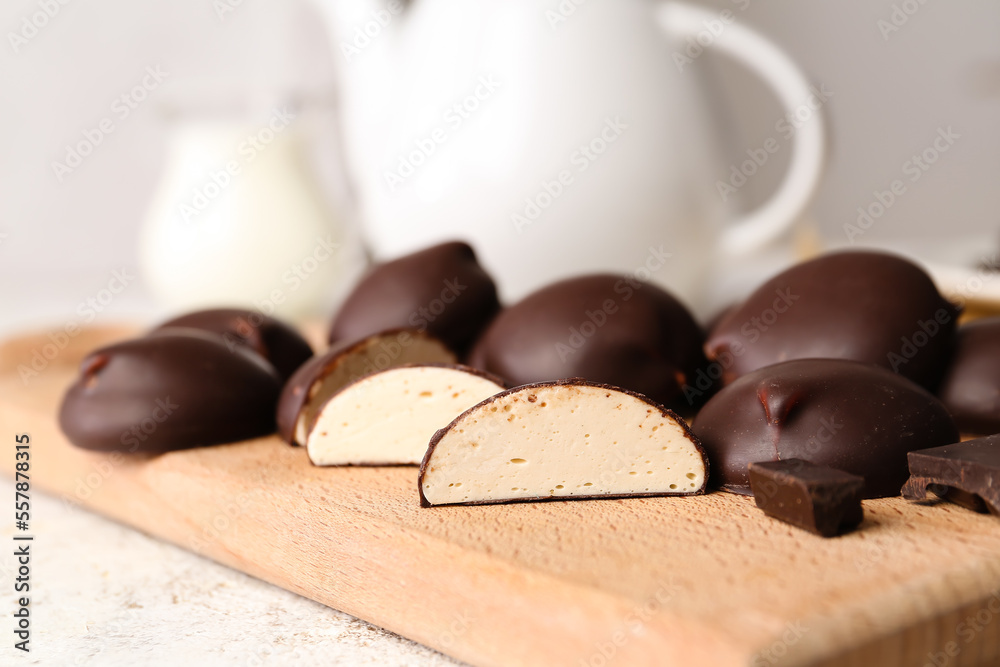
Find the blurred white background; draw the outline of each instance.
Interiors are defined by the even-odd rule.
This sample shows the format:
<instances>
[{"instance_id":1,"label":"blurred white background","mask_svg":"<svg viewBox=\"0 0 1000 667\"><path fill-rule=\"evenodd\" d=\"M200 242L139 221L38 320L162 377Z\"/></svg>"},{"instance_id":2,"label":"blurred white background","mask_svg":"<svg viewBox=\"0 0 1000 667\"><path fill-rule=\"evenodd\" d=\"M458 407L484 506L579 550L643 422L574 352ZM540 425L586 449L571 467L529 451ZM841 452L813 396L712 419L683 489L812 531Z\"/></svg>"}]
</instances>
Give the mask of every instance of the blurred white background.
<instances>
[{"instance_id":1,"label":"blurred white background","mask_svg":"<svg viewBox=\"0 0 1000 667\"><path fill-rule=\"evenodd\" d=\"M9 0L0 7L4 43L0 51L0 253L0 296L5 326L27 326L77 304L106 285L113 269L136 267L138 229L162 167L165 147L163 105L211 91L216 95L260 100L289 91L331 99L336 84L334 58L340 57L314 7L300 0L241 0L105 1ZM769 2L709 0L708 5L733 15L783 45L815 82L834 92L826 106L831 136L829 169L813 208L815 223L827 245L847 243L844 226L857 220L857 210L902 174L904 162L933 143L938 128L951 127L961 138L864 234L864 243L915 244L935 253L957 239L996 239L1000 204L1000 39L1000 3L960 2ZM759 82L722 59L707 53L706 65L714 70L719 125L730 162L736 165L775 131L781 113ZM310 154L328 201L348 211L348 190L338 164L334 116L327 109ZM115 120L114 129L78 167L59 180L52 163L65 160L67 148L107 116ZM763 199L780 179L788 151L778 153L736 196L745 208ZM141 82L149 66L170 73L125 119L112 112L114 101ZM138 280L109 307L109 312L146 313L155 308ZM58 11L35 31L27 27L45 6ZM903 4L909 13L896 31L885 28Z\"/></svg>"}]
</instances>

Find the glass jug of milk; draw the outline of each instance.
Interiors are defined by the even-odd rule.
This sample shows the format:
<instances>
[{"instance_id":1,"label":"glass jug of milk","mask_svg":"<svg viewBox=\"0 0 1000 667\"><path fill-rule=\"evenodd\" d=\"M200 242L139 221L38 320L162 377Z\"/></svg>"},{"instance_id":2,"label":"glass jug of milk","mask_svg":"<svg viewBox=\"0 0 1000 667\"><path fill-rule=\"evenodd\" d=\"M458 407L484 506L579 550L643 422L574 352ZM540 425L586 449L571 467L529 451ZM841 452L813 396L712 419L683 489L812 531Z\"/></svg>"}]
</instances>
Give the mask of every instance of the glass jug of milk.
<instances>
[{"instance_id":1,"label":"glass jug of milk","mask_svg":"<svg viewBox=\"0 0 1000 667\"><path fill-rule=\"evenodd\" d=\"M362 264L360 246L343 218L332 211L306 160L307 122L300 121L300 111L290 106L274 106L253 120L200 116L181 113L173 119L164 171L148 211L140 238L140 266L149 288L166 307L177 310L226 305L242 306L296 320L326 312L334 294Z\"/></svg>"}]
</instances>

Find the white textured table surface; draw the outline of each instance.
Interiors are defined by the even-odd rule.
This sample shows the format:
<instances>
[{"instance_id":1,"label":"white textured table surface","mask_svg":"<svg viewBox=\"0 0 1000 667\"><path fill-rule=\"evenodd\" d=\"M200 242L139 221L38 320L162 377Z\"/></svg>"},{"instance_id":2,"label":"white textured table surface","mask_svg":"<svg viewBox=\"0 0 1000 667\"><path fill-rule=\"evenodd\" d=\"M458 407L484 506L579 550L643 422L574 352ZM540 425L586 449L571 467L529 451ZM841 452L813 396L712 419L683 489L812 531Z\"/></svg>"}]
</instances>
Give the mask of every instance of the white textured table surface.
<instances>
[{"instance_id":1,"label":"white textured table surface","mask_svg":"<svg viewBox=\"0 0 1000 667\"><path fill-rule=\"evenodd\" d=\"M17 606L12 582L16 571L11 538L13 523L4 521L0 565L0 613L5 619L0 656L1 665L189 666L214 665L249 667L276 665L394 665L447 666L460 664L438 653L369 624L37 492L32 492L31 548L31 653L14 650L9 618ZM14 485L9 478L0 479L0 497L14 501Z\"/></svg>"}]
</instances>

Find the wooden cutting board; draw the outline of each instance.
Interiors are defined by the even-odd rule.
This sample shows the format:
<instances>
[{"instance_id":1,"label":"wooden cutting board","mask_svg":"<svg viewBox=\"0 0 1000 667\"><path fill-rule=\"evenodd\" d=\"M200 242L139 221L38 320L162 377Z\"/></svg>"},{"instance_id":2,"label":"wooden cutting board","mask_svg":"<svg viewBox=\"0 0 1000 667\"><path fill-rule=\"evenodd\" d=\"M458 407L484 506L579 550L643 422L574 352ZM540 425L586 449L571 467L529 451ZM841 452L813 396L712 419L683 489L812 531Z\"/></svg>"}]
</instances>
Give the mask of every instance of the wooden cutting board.
<instances>
[{"instance_id":1,"label":"wooden cutting board","mask_svg":"<svg viewBox=\"0 0 1000 667\"><path fill-rule=\"evenodd\" d=\"M319 468L311 466L304 449L287 446L274 437L147 458L99 455L72 448L59 432L55 418L58 402L81 356L92 347L125 334L125 329L83 331L26 385L17 371L50 341L45 335L23 337L0 346L0 431L10 444L15 433L31 434L31 485L148 533L477 665L685 665L951 666L1000 664L1000 520L946 504L917 506L896 498L866 502L863 529L841 538L823 540L761 515L751 499L717 492L703 497L555 502L500 506L419 508L415 468ZM1 468L12 475L14 447L8 444Z\"/></svg>"}]
</instances>

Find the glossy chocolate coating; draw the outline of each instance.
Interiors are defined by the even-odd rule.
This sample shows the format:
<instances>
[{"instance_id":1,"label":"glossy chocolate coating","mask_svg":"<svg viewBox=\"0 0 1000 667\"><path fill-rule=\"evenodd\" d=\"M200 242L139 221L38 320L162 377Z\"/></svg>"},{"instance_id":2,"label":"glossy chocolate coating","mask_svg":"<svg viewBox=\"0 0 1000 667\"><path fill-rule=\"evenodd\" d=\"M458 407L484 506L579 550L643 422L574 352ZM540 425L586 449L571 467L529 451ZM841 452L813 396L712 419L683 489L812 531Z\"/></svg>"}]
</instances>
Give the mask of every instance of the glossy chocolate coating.
<instances>
[{"instance_id":1,"label":"glossy chocolate coating","mask_svg":"<svg viewBox=\"0 0 1000 667\"><path fill-rule=\"evenodd\" d=\"M761 285L744 303L724 317L711 332L705 347L708 357L721 365L725 383L757 369L786 360L813 358L841 358L884 366L933 390L944 372L953 339L958 309L940 295L930 278L915 264L894 255L871 252L839 252L794 266Z\"/></svg>"},{"instance_id":2,"label":"glossy chocolate coating","mask_svg":"<svg viewBox=\"0 0 1000 667\"><path fill-rule=\"evenodd\" d=\"M258 355L239 345L231 351L219 336L192 329L170 329L96 350L83 360L79 377L65 394L59 413L60 427L74 445L92 450L155 453L198 446L233 442L269 434L275 430L274 410L280 388L280 382L274 368Z\"/></svg>"},{"instance_id":3,"label":"glossy chocolate coating","mask_svg":"<svg viewBox=\"0 0 1000 667\"><path fill-rule=\"evenodd\" d=\"M535 292L516 304L503 310L491 324L470 353L468 363L503 378L512 386L577 377L638 392L663 405L688 414L705 394L695 391L689 403L683 389L695 380L695 374L707 364L702 349L703 333L686 308L668 293L654 285L612 275L588 275L555 283Z\"/></svg>"},{"instance_id":4,"label":"glossy chocolate coating","mask_svg":"<svg viewBox=\"0 0 1000 667\"><path fill-rule=\"evenodd\" d=\"M975 321L960 327L957 334L954 354L938 392L939 397L949 409L962 432L974 434L992 434L1000 432L1000 316Z\"/></svg>"},{"instance_id":5,"label":"glossy chocolate coating","mask_svg":"<svg viewBox=\"0 0 1000 667\"><path fill-rule=\"evenodd\" d=\"M425 331L441 340L459 355L463 355L500 308L496 287L492 279L477 262L474 252L468 244L460 242L447 242L373 267L354 289L337 313L331 324L328 341L332 344L347 340L356 340L388 329L409 328Z\"/></svg>"},{"instance_id":6,"label":"glossy chocolate coating","mask_svg":"<svg viewBox=\"0 0 1000 667\"><path fill-rule=\"evenodd\" d=\"M865 480L861 477L799 459L786 460L751 463L749 467L749 478L757 507L768 515L823 537L831 537L847 532L863 521L862 496Z\"/></svg>"},{"instance_id":7,"label":"glossy chocolate coating","mask_svg":"<svg viewBox=\"0 0 1000 667\"><path fill-rule=\"evenodd\" d=\"M903 488L902 493L905 498L913 500L924 500L928 490L941 497L973 510L1000 516L1000 434L991 436L908 453L910 476Z\"/></svg>"},{"instance_id":8,"label":"glossy chocolate coating","mask_svg":"<svg viewBox=\"0 0 1000 667\"><path fill-rule=\"evenodd\" d=\"M303 337L293 328L278 320L250 310L228 308L197 311L176 317L161 324L155 330L180 327L203 330L222 336L229 345L236 344L244 345L265 358L274 366L282 380L287 379L308 359L313 355L312 349Z\"/></svg>"},{"instance_id":9,"label":"glossy chocolate coating","mask_svg":"<svg viewBox=\"0 0 1000 667\"><path fill-rule=\"evenodd\" d=\"M865 498L896 496L907 477L907 452L958 441L958 431L945 406L927 391L905 378L877 366L836 359L812 359L785 362L746 374L716 394L697 415L692 429L701 440L713 467L710 485L745 495L750 492L747 468L749 463L797 458L865 477Z\"/></svg>"}]
</instances>

